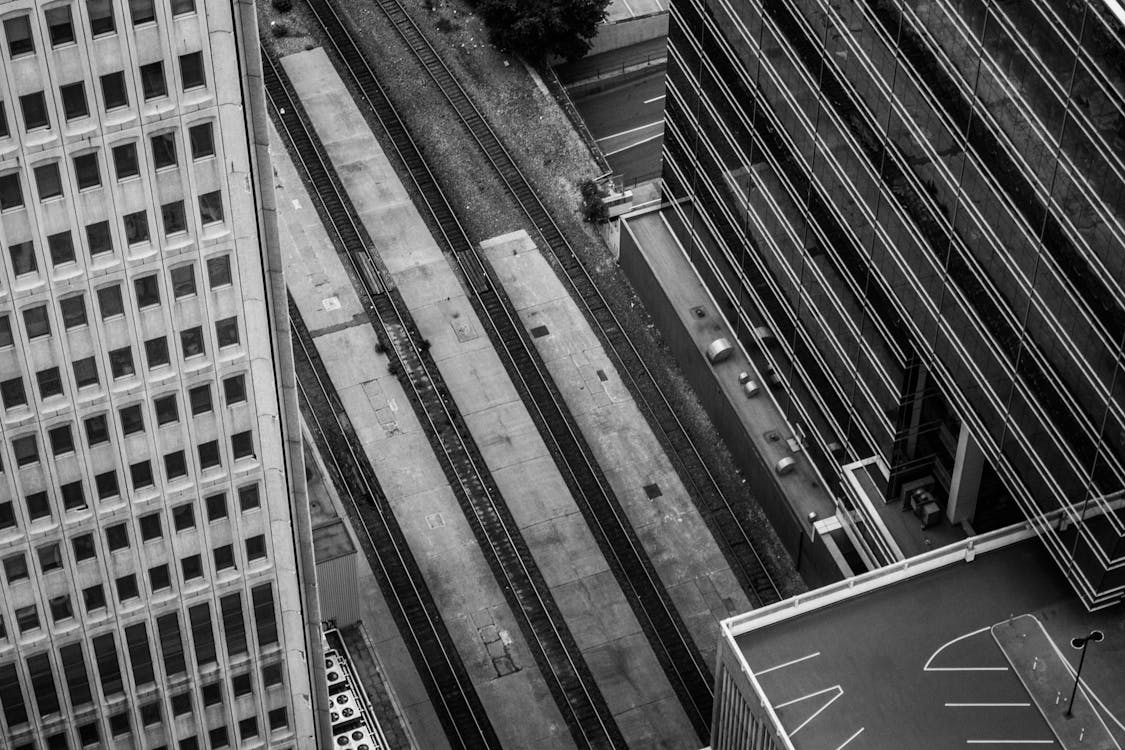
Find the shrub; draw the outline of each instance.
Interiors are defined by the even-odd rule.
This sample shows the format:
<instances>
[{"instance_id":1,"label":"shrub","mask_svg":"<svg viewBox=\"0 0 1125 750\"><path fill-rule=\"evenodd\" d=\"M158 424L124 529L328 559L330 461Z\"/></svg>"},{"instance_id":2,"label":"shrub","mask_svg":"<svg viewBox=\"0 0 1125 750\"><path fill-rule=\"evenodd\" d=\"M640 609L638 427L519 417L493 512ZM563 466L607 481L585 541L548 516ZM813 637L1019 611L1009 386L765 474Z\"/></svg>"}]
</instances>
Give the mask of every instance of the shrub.
<instances>
[{"instance_id":1,"label":"shrub","mask_svg":"<svg viewBox=\"0 0 1125 750\"><path fill-rule=\"evenodd\" d=\"M280 12L289 12L292 8L292 0L272 0L272 5L274 9Z\"/></svg>"},{"instance_id":2,"label":"shrub","mask_svg":"<svg viewBox=\"0 0 1125 750\"><path fill-rule=\"evenodd\" d=\"M273 36L279 38L287 36L289 32L288 25L280 21L276 21L271 23L270 31Z\"/></svg>"}]
</instances>

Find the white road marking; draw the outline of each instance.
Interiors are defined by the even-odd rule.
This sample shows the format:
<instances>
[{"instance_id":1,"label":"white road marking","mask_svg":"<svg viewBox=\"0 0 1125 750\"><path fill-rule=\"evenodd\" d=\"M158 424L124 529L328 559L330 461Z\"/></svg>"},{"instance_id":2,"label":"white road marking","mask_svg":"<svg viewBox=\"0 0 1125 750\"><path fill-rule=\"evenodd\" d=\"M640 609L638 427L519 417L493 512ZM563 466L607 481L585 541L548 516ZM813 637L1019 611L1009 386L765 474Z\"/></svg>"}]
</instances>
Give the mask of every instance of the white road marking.
<instances>
[{"instance_id":1,"label":"white road marking","mask_svg":"<svg viewBox=\"0 0 1125 750\"><path fill-rule=\"evenodd\" d=\"M864 731L864 727L862 727L858 730L840 745L835 750L842 750Z\"/></svg>"},{"instance_id":2,"label":"white road marking","mask_svg":"<svg viewBox=\"0 0 1125 750\"><path fill-rule=\"evenodd\" d=\"M663 119L652 122L634 128L597 139L598 142L600 142L626 135L659 125L663 125Z\"/></svg>"},{"instance_id":3,"label":"white road marking","mask_svg":"<svg viewBox=\"0 0 1125 750\"><path fill-rule=\"evenodd\" d=\"M998 739L986 740L988 739L970 739L965 742L970 745L992 745L996 744L1005 745L1055 745L1055 740L1020 740Z\"/></svg>"},{"instance_id":4,"label":"white road marking","mask_svg":"<svg viewBox=\"0 0 1125 750\"><path fill-rule=\"evenodd\" d=\"M821 652L816 652L769 668L755 672L755 676L760 676L810 659L819 656Z\"/></svg>"},{"instance_id":5,"label":"white road marking","mask_svg":"<svg viewBox=\"0 0 1125 750\"><path fill-rule=\"evenodd\" d=\"M644 104L650 104L660 100L664 99L666 95L662 94L660 95L643 101Z\"/></svg>"},{"instance_id":6,"label":"white road marking","mask_svg":"<svg viewBox=\"0 0 1125 750\"><path fill-rule=\"evenodd\" d=\"M934 659L943 651L955 643L990 630L990 627L984 627L950 640L934 651L924 666L924 671L953 672L996 671L1009 671L1009 666L991 667L932 667L930 666Z\"/></svg>"},{"instance_id":7,"label":"white road marking","mask_svg":"<svg viewBox=\"0 0 1125 750\"><path fill-rule=\"evenodd\" d=\"M612 151L606 152L603 154L608 157L628 150L648 142L663 137L663 130L661 132L634 142L626 146L621 147Z\"/></svg>"},{"instance_id":8,"label":"white road marking","mask_svg":"<svg viewBox=\"0 0 1125 750\"><path fill-rule=\"evenodd\" d=\"M945 707L1030 707L1030 702L986 702L968 703L946 702Z\"/></svg>"},{"instance_id":9,"label":"white road marking","mask_svg":"<svg viewBox=\"0 0 1125 750\"><path fill-rule=\"evenodd\" d=\"M843 695L844 692L840 685L835 685L783 703L774 707L779 710L785 707L831 692L836 691L833 696L796 728L788 731L790 738L798 732Z\"/></svg>"}]
</instances>

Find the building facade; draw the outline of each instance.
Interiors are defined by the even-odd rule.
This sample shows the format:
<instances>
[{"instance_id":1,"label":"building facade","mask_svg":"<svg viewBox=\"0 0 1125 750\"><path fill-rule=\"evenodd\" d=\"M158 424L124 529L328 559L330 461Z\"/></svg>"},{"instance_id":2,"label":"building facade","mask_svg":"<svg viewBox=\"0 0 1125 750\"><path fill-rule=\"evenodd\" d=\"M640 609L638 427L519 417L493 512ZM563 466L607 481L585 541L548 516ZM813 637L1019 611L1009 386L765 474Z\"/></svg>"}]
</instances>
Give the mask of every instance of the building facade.
<instances>
[{"instance_id":1,"label":"building facade","mask_svg":"<svg viewBox=\"0 0 1125 750\"><path fill-rule=\"evenodd\" d=\"M315 664L322 661L315 602L304 601L303 577L312 575L309 536L284 288L281 282L254 5L243 0L16 0L0 2L0 560L0 748L77 748L314 747Z\"/></svg>"},{"instance_id":2,"label":"building facade","mask_svg":"<svg viewBox=\"0 0 1125 750\"><path fill-rule=\"evenodd\" d=\"M850 466L875 459L882 469L881 501L897 501L919 486L939 499L948 522L981 532L1028 517L1089 607L1110 604L1125 595L1125 396L1125 70L1125 32L1113 0L799 0L673 0L671 18L663 181L683 246L745 345L768 359L782 407L823 475L843 495L840 479Z\"/></svg>"}]
</instances>

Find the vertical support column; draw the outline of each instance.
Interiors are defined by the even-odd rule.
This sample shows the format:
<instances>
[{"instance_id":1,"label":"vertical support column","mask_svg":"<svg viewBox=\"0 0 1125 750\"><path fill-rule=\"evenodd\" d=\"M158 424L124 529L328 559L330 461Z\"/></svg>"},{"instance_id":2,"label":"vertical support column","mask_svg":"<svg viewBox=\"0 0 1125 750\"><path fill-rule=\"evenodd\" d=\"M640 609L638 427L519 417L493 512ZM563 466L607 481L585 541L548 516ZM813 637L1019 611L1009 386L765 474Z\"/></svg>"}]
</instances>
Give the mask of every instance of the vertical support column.
<instances>
[{"instance_id":1,"label":"vertical support column","mask_svg":"<svg viewBox=\"0 0 1125 750\"><path fill-rule=\"evenodd\" d=\"M948 520L954 525L971 518L975 515L982 473L985 463L985 458L978 443L973 437L967 424L962 421L960 429L946 512Z\"/></svg>"}]
</instances>

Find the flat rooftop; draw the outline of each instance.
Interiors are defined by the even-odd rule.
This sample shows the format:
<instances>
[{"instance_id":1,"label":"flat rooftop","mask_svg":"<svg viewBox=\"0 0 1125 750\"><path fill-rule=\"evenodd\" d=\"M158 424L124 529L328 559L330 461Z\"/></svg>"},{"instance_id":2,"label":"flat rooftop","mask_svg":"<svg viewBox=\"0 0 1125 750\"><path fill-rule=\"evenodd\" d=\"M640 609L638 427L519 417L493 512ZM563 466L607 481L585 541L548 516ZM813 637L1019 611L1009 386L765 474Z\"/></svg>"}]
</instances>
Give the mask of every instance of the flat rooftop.
<instances>
[{"instance_id":1,"label":"flat rooftop","mask_svg":"<svg viewBox=\"0 0 1125 750\"><path fill-rule=\"evenodd\" d=\"M1125 741L1125 609L1120 605L1093 613L1087 612L1038 539L1027 538L975 556L970 562L960 558L921 573L903 564L852 581L862 593L848 595L848 581L830 587L839 595L817 607L816 593L727 621L724 625L796 749L1018 747L1119 748ZM1070 639L1100 628L1106 639L1089 647L1073 719L1063 718L1079 656ZM1013 632L1010 620L1029 627L1013 642L1005 635Z\"/></svg>"}]
</instances>

